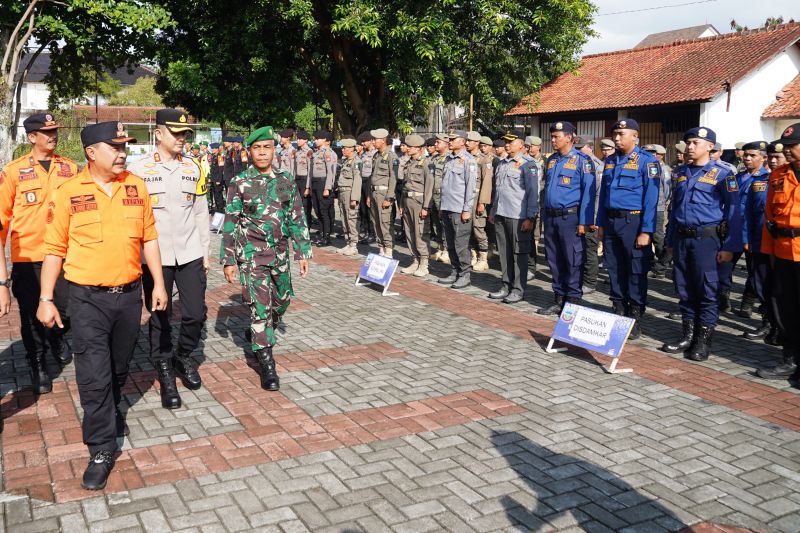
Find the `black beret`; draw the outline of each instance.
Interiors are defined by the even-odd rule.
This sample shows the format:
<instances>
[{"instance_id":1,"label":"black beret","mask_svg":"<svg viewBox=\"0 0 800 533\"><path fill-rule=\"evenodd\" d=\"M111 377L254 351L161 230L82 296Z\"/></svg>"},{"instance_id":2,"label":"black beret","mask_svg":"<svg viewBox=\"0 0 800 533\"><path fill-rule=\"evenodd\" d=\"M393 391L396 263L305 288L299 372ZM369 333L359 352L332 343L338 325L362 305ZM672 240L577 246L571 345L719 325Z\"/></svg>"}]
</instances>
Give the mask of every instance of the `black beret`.
<instances>
[{"instance_id":1,"label":"black beret","mask_svg":"<svg viewBox=\"0 0 800 533\"><path fill-rule=\"evenodd\" d=\"M430 137L432 138L428 138L425 143L425 146L430 147L435 146L436 140L434 137Z\"/></svg>"},{"instance_id":2,"label":"black beret","mask_svg":"<svg viewBox=\"0 0 800 533\"><path fill-rule=\"evenodd\" d=\"M365 131L358 135L357 140L360 144L361 143L367 142L373 140L373 138L369 132Z\"/></svg>"},{"instance_id":3,"label":"black beret","mask_svg":"<svg viewBox=\"0 0 800 533\"><path fill-rule=\"evenodd\" d=\"M493 147L505 147L506 145L506 141L503 139L497 139L492 142Z\"/></svg>"},{"instance_id":4,"label":"black beret","mask_svg":"<svg viewBox=\"0 0 800 533\"><path fill-rule=\"evenodd\" d=\"M298 139L309 140L310 138L308 132L304 130L301 130L297 132L296 137Z\"/></svg>"},{"instance_id":5,"label":"black beret","mask_svg":"<svg viewBox=\"0 0 800 533\"><path fill-rule=\"evenodd\" d=\"M279 136L282 137L286 138L290 138L293 136L294 132L292 129L288 128L279 132Z\"/></svg>"}]
</instances>

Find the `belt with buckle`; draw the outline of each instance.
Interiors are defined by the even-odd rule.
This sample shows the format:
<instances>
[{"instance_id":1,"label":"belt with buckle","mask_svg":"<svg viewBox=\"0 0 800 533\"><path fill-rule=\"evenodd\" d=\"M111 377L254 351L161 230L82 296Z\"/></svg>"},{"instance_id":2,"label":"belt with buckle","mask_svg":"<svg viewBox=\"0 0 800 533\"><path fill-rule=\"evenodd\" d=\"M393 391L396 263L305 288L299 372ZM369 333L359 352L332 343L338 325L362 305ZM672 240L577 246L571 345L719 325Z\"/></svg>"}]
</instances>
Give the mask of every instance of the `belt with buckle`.
<instances>
[{"instance_id":1,"label":"belt with buckle","mask_svg":"<svg viewBox=\"0 0 800 533\"><path fill-rule=\"evenodd\" d=\"M578 210L577 206L566 208L545 208L545 213L549 216L564 216L573 214L577 214Z\"/></svg>"},{"instance_id":2,"label":"belt with buckle","mask_svg":"<svg viewBox=\"0 0 800 533\"><path fill-rule=\"evenodd\" d=\"M679 236L687 238L696 238L716 236L718 235L718 226L695 227L683 226L677 226L677 232Z\"/></svg>"},{"instance_id":3,"label":"belt with buckle","mask_svg":"<svg viewBox=\"0 0 800 533\"><path fill-rule=\"evenodd\" d=\"M126 293L134 291L139 289L140 285L140 278L137 279L129 283L123 285L113 286L102 286L80 285L81 286L96 292L101 292L117 294Z\"/></svg>"},{"instance_id":4,"label":"belt with buckle","mask_svg":"<svg viewBox=\"0 0 800 533\"><path fill-rule=\"evenodd\" d=\"M405 191L406 197L410 197L414 198L419 197L423 197L424 195L425 194L421 192Z\"/></svg>"},{"instance_id":5,"label":"belt with buckle","mask_svg":"<svg viewBox=\"0 0 800 533\"><path fill-rule=\"evenodd\" d=\"M632 210L610 209L606 209L606 216L609 218L623 218L629 215L641 215L643 211L639 210Z\"/></svg>"},{"instance_id":6,"label":"belt with buckle","mask_svg":"<svg viewBox=\"0 0 800 533\"><path fill-rule=\"evenodd\" d=\"M387 186L378 186L374 185L373 184L372 189L373 192L378 191L388 191L389 187Z\"/></svg>"}]
</instances>

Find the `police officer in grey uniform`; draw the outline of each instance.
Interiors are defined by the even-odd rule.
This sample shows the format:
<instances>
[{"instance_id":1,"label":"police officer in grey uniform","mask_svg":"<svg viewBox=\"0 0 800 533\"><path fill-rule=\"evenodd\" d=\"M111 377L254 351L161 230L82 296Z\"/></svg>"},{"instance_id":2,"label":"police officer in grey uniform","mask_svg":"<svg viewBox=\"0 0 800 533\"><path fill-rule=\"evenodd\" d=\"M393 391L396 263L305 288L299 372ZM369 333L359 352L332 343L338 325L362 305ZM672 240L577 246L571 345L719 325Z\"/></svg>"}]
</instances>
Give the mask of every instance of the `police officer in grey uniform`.
<instances>
[{"instance_id":1,"label":"police officer in grey uniform","mask_svg":"<svg viewBox=\"0 0 800 533\"><path fill-rule=\"evenodd\" d=\"M295 163L296 150L292 144L293 130L289 129L284 129L279 133L281 150L279 158L279 166L280 170L287 170L292 176L296 176ZM301 195L304 191L300 191Z\"/></svg>"},{"instance_id":2,"label":"police officer in grey uniform","mask_svg":"<svg viewBox=\"0 0 800 533\"><path fill-rule=\"evenodd\" d=\"M433 178L425 161L424 139L420 135L413 134L405 137L405 142L408 148L407 153L409 158L405 166L401 204L406 238L413 260L411 264L400 271L405 274L412 274L417 277L425 277L428 273L430 237L429 208L433 190Z\"/></svg>"},{"instance_id":3,"label":"police officer in grey uniform","mask_svg":"<svg viewBox=\"0 0 800 533\"><path fill-rule=\"evenodd\" d=\"M315 150L310 161L311 168L307 179L306 190L310 195L315 213L320 222L321 228L321 235L317 242L318 246L331 246L331 232L334 218L333 207L334 202L333 191L338 161L338 156L329 146L333 136L328 131L319 130L314 133L315 143Z\"/></svg>"},{"instance_id":4,"label":"police officer in grey uniform","mask_svg":"<svg viewBox=\"0 0 800 533\"><path fill-rule=\"evenodd\" d=\"M205 294L210 236L209 215L205 198L196 192L201 170L195 161L181 156L186 137L192 130L187 124L187 115L178 109L162 109L156 112L156 149L151 156L140 159L129 166L128 170L144 179L147 188L155 218L162 263L162 270L168 301L166 310L152 312L148 324L151 359L155 367L160 385L162 407L175 410L182 405L175 381L175 371L188 389L197 390L201 385L201 379L191 354L198 345L206 316ZM173 355L170 320L172 309L173 284L177 285L181 312L181 323L177 347ZM155 279L147 267L143 264L143 281L146 309L153 309L151 299Z\"/></svg>"},{"instance_id":5,"label":"police officer in grey uniform","mask_svg":"<svg viewBox=\"0 0 800 533\"><path fill-rule=\"evenodd\" d=\"M399 169L399 159L388 140L389 134L388 130L381 128L370 131L377 151L373 158L373 167L371 177L371 194L368 202L376 232L380 255L392 258L393 250L391 207L395 200L395 191Z\"/></svg>"},{"instance_id":6,"label":"police officer in grey uniform","mask_svg":"<svg viewBox=\"0 0 800 533\"><path fill-rule=\"evenodd\" d=\"M489 222L495 225L495 229L501 266L503 287L499 290L488 295L492 299L501 299L506 303L512 304L523 300L527 279L527 266L530 250L533 240L531 235L538 210L539 181L541 168L535 161L526 161L523 157L524 143L516 134L506 135L506 145L509 155L501 161L497 168L495 187L489 218Z\"/></svg>"},{"instance_id":7,"label":"police officer in grey uniform","mask_svg":"<svg viewBox=\"0 0 800 533\"><path fill-rule=\"evenodd\" d=\"M358 208L361 198L361 160L355 155L356 139L346 138L339 141L342 148L342 156L337 183L338 198L345 236L347 243L345 247L336 251L346 256L353 256L358 254L357 246L358 242Z\"/></svg>"},{"instance_id":8,"label":"police officer in grey uniform","mask_svg":"<svg viewBox=\"0 0 800 533\"><path fill-rule=\"evenodd\" d=\"M299 130L296 135L297 148L295 153L294 162L294 173L295 183L302 199L303 207L306 217L307 226L310 231L312 222L311 201L311 194L307 187L310 165L310 161L313 156L313 152L308 145L309 135L305 130Z\"/></svg>"},{"instance_id":9,"label":"police officer in grey uniform","mask_svg":"<svg viewBox=\"0 0 800 533\"><path fill-rule=\"evenodd\" d=\"M461 129L449 134L450 141L449 146L451 152L445 163L442 181L441 209L446 241L452 268L451 275L438 281L442 284L447 284L456 289L464 288L470 285L471 263L469 248L469 242L472 231L472 208L477 180L478 168L474 157L465 148L467 133Z\"/></svg>"}]
</instances>

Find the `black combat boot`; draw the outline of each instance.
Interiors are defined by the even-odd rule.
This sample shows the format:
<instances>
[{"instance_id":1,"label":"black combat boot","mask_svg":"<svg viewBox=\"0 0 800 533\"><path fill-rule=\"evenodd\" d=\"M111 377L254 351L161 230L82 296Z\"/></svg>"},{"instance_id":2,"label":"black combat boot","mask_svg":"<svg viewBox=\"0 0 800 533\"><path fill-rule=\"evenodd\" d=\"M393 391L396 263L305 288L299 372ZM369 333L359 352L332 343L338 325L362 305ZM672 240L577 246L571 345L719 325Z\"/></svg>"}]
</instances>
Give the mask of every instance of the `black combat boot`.
<instances>
[{"instance_id":1,"label":"black combat boot","mask_svg":"<svg viewBox=\"0 0 800 533\"><path fill-rule=\"evenodd\" d=\"M718 298L718 309L720 313L728 312L731 308L730 299L730 291L726 290L727 291L720 291Z\"/></svg>"},{"instance_id":2,"label":"black combat boot","mask_svg":"<svg viewBox=\"0 0 800 533\"><path fill-rule=\"evenodd\" d=\"M736 314L743 318L751 318L754 306L756 300L755 296L747 292L743 295L740 308Z\"/></svg>"},{"instance_id":3,"label":"black combat boot","mask_svg":"<svg viewBox=\"0 0 800 533\"><path fill-rule=\"evenodd\" d=\"M694 335L695 325L693 320L683 320L682 325L682 337L676 342L662 344L661 350L667 353L678 353L686 351L691 346Z\"/></svg>"},{"instance_id":4,"label":"black combat boot","mask_svg":"<svg viewBox=\"0 0 800 533\"><path fill-rule=\"evenodd\" d=\"M201 378L198 372L195 360L188 354L178 348L173 359L175 373L181 380L184 386L191 390L197 390L202 384Z\"/></svg>"},{"instance_id":5,"label":"black combat boot","mask_svg":"<svg viewBox=\"0 0 800 533\"><path fill-rule=\"evenodd\" d=\"M778 328L775 326L771 326L770 330L764 339L764 343L768 345L775 346L781 346L781 341Z\"/></svg>"},{"instance_id":6,"label":"black combat boot","mask_svg":"<svg viewBox=\"0 0 800 533\"><path fill-rule=\"evenodd\" d=\"M743 333L743 337L747 339L754 340L758 340L764 338L772 329L770 324L766 316L763 316L761 326L754 330L747 331Z\"/></svg>"},{"instance_id":7,"label":"black combat boot","mask_svg":"<svg viewBox=\"0 0 800 533\"><path fill-rule=\"evenodd\" d=\"M686 355L687 358L693 361L703 361L707 360L710 352L713 333L714 329L712 326L700 325L695 333L693 342Z\"/></svg>"},{"instance_id":8,"label":"black combat boot","mask_svg":"<svg viewBox=\"0 0 800 533\"><path fill-rule=\"evenodd\" d=\"M52 382L50 377L47 372L46 365L43 353L35 353L34 355L28 354L28 360L31 368L33 389L35 394L46 394L52 392Z\"/></svg>"},{"instance_id":9,"label":"black combat boot","mask_svg":"<svg viewBox=\"0 0 800 533\"><path fill-rule=\"evenodd\" d=\"M84 473L81 484L82 487L87 490L100 490L104 488L110 473L114 465L114 454L110 451L99 451L91 456L89 463Z\"/></svg>"},{"instance_id":10,"label":"black combat boot","mask_svg":"<svg viewBox=\"0 0 800 533\"><path fill-rule=\"evenodd\" d=\"M560 315L563 308L564 298L558 295L554 295L554 303L547 307L542 308L537 311L537 314L544 315Z\"/></svg>"},{"instance_id":11,"label":"black combat boot","mask_svg":"<svg viewBox=\"0 0 800 533\"><path fill-rule=\"evenodd\" d=\"M771 368L758 370L757 375L763 379L780 380L789 379L798 369L796 359L798 355L798 351L794 349L784 347L782 351L782 362L776 366Z\"/></svg>"},{"instance_id":12,"label":"black combat boot","mask_svg":"<svg viewBox=\"0 0 800 533\"><path fill-rule=\"evenodd\" d=\"M634 323L632 327L629 335L629 339L634 340L638 339L641 335L641 319L644 313L644 308L637 305L631 304L629 307L629 311L626 316L634 319Z\"/></svg>"},{"instance_id":13,"label":"black combat boot","mask_svg":"<svg viewBox=\"0 0 800 533\"><path fill-rule=\"evenodd\" d=\"M54 358L62 367L68 365L73 360L73 356L69 344L62 334L58 334L51 332L48 335L48 343L50 347L50 350Z\"/></svg>"},{"instance_id":14,"label":"black combat boot","mask_svg":"<svg viewBox=\"0 0 800 533\"><path fill-rule=\"evenodd\" d=\"M160 391L162 407L169 409L177 409L181 407L182 403L177 388L175 375L169 359L163 359L156 362L157 377L160 385Z\"/></svg>"},{"instance_id":15,"label":"black combat boot","mask_svg":"<svg viewBox=\"0 0 800 533\"><path fill-rule=\"evenodd\" d=\"M275 363L272 351L272 347L269 347L256 351L256 356L261 367L261 386L264 390L273 391L278 391L280 387L278 374L275 367Z\"/></svg>"},{"instance_id":16,"label":"black combat boot","mask_svg":"<svg viewBox=\"0 0 800 533\"><path fill-rule=\"evenodd\" d=\"M619 316L626 316L626 309L624 303L620 301L612 301L612 313Z\"/></svg>"}]
</instances>

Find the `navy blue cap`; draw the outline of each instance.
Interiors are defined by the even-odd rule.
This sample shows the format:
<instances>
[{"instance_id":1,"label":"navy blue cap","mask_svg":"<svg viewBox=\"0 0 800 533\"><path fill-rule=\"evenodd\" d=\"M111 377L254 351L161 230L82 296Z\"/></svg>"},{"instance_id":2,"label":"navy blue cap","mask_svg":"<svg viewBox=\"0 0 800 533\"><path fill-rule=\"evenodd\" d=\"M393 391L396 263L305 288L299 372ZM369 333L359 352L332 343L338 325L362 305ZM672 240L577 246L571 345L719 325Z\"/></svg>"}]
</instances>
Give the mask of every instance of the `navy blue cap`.
<instances>
[{"instance_id":1,"label":"navy blue cap","mask_svg":"<svg viewBox=\"0 0 800 533\"><path fill-rule=\"evenodd\" d=\"M232 138L232 142L244 143L244 137L242 136L233 136Z\"/></svg>"},{"instance_id":2,"label":"navy blue cap","mask_svg":"<svg viewBox=\"0 0 800 533\"><path fill-rule=\"evenodd\" d=\"M524 132L520 130L509 130L502 136L502 140L509 142L513 141L517 139L524 139Z\"/></svg>"},{"instance_id":3,"label":"navy blue cap","mask_svg":"<svg viewBox=\"0 0 800 533\"><path fill-rule=\"evenodd\" d=\"M784 146L781 142L777 141L770 142L767 148L767 152L768 154L773 153L783 153L784 147Z\"/></svg>"},{"instance_id":4,"label":"navy blue cap","mask_svg":"<svg viewBox=\"0 0 800 533\"><path fill-rule=\"evenodd\" d=\"M38 131L47 131L57 129L61 126L55 120L52 114L48 113L40 113L31 115L22 122L26 133L32 133Z\"/></svg>"},{"instance_id":5,"label":"navy blue cap","mask_svg":"<svg viewBox=\"0 0 800 533\"><path fill-rule=\"evenodd\" d=\"M233 136L226 136L223 138L223 142L234 142L235 137Z\"/></svg>"},{"instance_id":6,"label":"navy blue cap","mask_svg":"<svg viewBox=\"0 0 800 533\"><path fill-rule=\"evenodd\" d=\"M766 151L768 143L765 141L754 141L752 142L744 143L741 148L741 150L751 150Z\"/></svg>"},{"instance_id":7,"label":"navy blue cap","mask_svg":"<svg viewBox=\"0 0 800 533\"><path fill-rule=\"evenodd\" d=\"M783 132L780 138L775 142L788 146L800 144L800 123L796 123L787 127Z\"/></svg>"},{"instance_id":8,"label":"navy blue cap","mask_svg":"<svg viewBox=\"0 0 800 533\"><path fill-rule=\"evenodd\" d=\"M136 139L128 136L121 122L111 121L88 125L81 130L81 141L84 148L102 142L116 146L123 145L128 142L136 142Z\"/></svg>"},{"instance_id":9,"label":"navy blue cap","mask_svg":"<svg viewBox=\"0 0 800 533\"><path fill-rule=\"evenodd\" d=\"M209 145L209 147L212 149L216 149L220 148L220 143L214 142Z\"/></svg>"},{"instance_id":10,"label":"navy blue cap","mask_svg":"<svg viewBox=\"0 0 800 533\"><path fill-rule=\"evenodd\" d=\"M716 143L716 133L709 128L703 127L696 127L691 129L690 129L684 134L683 139L685 141L692 139L697 138L709 141L709 142Z\"/></svg>"},{"instance_id":11,"label":"navy blue cap","mask_svg":"<svg viewBox=\"0 0 800 533\"><path fill-rule=\"evenodd\" d=\"M635 119L625 118L615 122L611 129L612 131L622 129L628 129L638 131L640 130L639 124Z\"/></svg>"},{"instance_id":12,"label":"navy blue cap","mask_svg":"<svg viewBox=\"0 0 800 533\"><path fill-rule=\"evenodd\" d=\"M562 132L568 134L575 134L577 130L575 126L571 123L566 121L557 121L552 124L549 129L550 133L557 132Z\"/></svg>"},{"instance_id":13,"label":"navy blue cap","mask_svg":"<svg viewBox=\"0 0 800 533\"><path fill-rule=\"evenodd\" d=\"M506 141L502 138L501 138L493 141L492 146L496 148L497 147L505 147L506 145Z\"/></svg>"}]
</instances>

